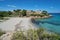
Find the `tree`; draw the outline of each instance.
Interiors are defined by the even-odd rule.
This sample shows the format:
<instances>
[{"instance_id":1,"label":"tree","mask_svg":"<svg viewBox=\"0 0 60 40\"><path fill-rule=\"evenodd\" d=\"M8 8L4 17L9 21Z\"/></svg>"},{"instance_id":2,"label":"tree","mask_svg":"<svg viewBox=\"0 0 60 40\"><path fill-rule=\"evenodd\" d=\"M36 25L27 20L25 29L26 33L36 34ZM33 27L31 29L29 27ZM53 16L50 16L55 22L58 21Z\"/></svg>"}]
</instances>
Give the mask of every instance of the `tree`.
<instances>
[{"instance_id":1,"label":"tree","mask_svg":"<svg viewBox=\"0 0 60 40\"><path fill-rule=\"evenodd\" d=\"M12 15L12 12L10 11L7 12L9 13L7 14Z\"/></svg>"},{"instance_id":2,"label":"tree","mask_svg":"<svg viewBox=\"0 0 60 40\"><path fill-rule=\"evenodd\" d=\"M22 15L25 16L26 16L26 10L24 8L22 11Z\"/></svg>"},{"instance_id":3,"label":"tree","mask_svg":"<svg viewBox=\"0 0 60 40\"><path fill-rule=\"evenodd\" d=\"M5 17L9 16L8 12L6 11L0 11L0 17Z\"/></svg>"},{"instance_id":4,"label":"tree","mask_svg":"<svg viewBox=\"0 0 60 40\"><path fill-rule=\"evenodd\" d=\"M16 12L20 12L21 10L22 9L19 9L15 10L12 11Z\"/></svg>"},{"instance_id":5,"label":"tree","mask_svg":"<svg viewBox=\"0 0 60 40\"><path fill-rule=\"evenodd\" d=\"M21 12L20 13L21 9L16 9L18 10L13 10L15 14L14 13L15 16L19 16Z\"/></svg>"},{"instance_id":6,"label":"tree","mask_svg":"<svg viewBox=\"0 0 60 40\"><path fill-rule=\"evenodd\" d=\"M48 15L48 12L46 11L42 11L42 14L47 15Z\"/></svg>"}]
</instances>

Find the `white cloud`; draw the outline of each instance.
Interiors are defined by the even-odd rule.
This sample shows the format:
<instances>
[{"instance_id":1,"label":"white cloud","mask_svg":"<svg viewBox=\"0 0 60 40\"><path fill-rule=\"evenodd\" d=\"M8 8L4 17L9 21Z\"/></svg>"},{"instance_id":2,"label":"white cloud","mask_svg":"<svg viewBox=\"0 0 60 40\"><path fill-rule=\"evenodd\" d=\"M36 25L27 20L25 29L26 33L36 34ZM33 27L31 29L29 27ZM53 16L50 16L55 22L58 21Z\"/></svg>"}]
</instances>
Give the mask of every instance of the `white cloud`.
<instances>
[{"instance_id":1,"label":"white cloud","mask_svg":"<svg viewBox=\"0 0 60 40\"><path fill-rule=\"evenodd\" d=\"M15 8L17 6L13 5L8 5L6 6Z\"/></svg>"}]
</instances>

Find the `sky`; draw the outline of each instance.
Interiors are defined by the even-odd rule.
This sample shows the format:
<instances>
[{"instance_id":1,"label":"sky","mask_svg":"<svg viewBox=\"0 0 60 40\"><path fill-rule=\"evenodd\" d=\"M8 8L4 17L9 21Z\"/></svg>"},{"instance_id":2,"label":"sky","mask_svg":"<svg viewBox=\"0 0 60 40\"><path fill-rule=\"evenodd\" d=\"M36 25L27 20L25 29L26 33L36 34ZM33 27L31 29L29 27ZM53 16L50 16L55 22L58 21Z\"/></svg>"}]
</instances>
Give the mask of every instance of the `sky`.
<instances>
[{"instance_id":1,"label":"sky","mask_svg":"<svg viewBox=\"0 0 60 40\"><path fill-rule=\"evenodd\" d=\"M45 10L51 13L60 13L60 0L0 0L0 11L10 10L19 9L34 10Z\"/></svg>"}]
</instances>

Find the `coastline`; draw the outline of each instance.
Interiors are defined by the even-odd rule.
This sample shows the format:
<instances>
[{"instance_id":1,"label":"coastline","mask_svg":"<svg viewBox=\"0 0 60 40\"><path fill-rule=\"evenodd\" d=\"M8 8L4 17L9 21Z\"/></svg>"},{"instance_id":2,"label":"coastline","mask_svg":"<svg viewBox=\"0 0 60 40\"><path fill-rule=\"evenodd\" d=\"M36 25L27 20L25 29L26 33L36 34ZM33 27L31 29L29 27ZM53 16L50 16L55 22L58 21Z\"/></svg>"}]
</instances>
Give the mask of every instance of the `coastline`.
<instances>
[{"instance_id":1,"label":"coastline","mask_svg":"<svg viewBox=\"0 0 60 40\"><path fill-rule=\"evenodd\" d=\"M54 15L51 15L47 16L42 16L44 17L36 16L31 16L31 18L43 18L43 19L52 17Z\"/></svg>"},{"instance_id":2,"label":"coastline","mask_svg":"<svg viewBox=\"0 0 60 40\"><path fill-rule=\"evenodd\" d=\"M33 29L37 28L35 26L31 21L31 17L25 17L24 19L23 17L19 23L14 26L17 27L16 31L19 31L20 29L24 31L25 31L31 28Z\"/></svg>"},{"instance_id":3,"label":"coastline","mask_svg":"<svg viewBox=\"0 0 60 40\"><path fill-rule=\"evenodd\" d=\"M14 18L13 16L13 19L15 19L15 21L13 20L14 21L13 24L15 24L14 26L14 30L12 32L8 32L6 34L2 35L2 37L3 39L7 39L7 40L9 39L10 40L11 36L13 35L13 33L15 33L16 31L19 31L22 30L22 31L26 31L26 30L31 29L31 28L34 29L37 28L35 25L31 22L31 19L34 19L32 17L16 17ZM15 24L15 23L17 19L20 20ZM48 35L49 33L52 33L47 31ZM10 18L9 20L11 20ZM54 34L53 32L52 32ZM16 19L15 18L16 18ZM8 21L8 20L7 20ZM12 22L11 23L12 23ZM46 31L45 31L46 32ZM4 36L5 35L5 36ZM8 35L8 36L7 36Z\"/></svg>"},{"instance_id":4,"label":"coastline","mask_svg":"<svg viewBox=\"0 0 60 40\"><path fill-rule=\"evenodd\" d=\"M16 26L20 26L18 27L22 26L26 26L24 27L22 28L25 28L27 26L26 30L27 29L30 27L27 27L31 25L33 28L34 26L33 27L31 21L31 17L14 17L16 18L13 17L11 18L10 19L5 21L0 24L1 27L0 28L5 31L7 32L12 31L14 31Z\"/></svg>"},{"instance_id":5,"label":"coastline","mask_svg":"<svg viewBox=\"0 0 60 40\"><path fill-rule=\"evenodd\" d=\"M20 26L20 25L24 25L25 26L26 25L26 26L32 24L31 19L35 19L35 18L49 18L49 17L52 17L52 15L49 15L49 16L44 16L44 17L41 17L39 16L40 17L36 16L34 17L35 16L27 17L25 16L25 17L12 17L10 19L3 22L0 25L1 27L0 28L3 29L4 31L9 31L10 30L11 31L15 30L16 29L15 26ZM6 27L6 26L8 26ZM22 21L22 22L21 22ZM20 22L21 22L21 23ZM27 22L27 23L26 23ZM33 27L34 27L34 26ZM9 27L10 27L10 28ZM19 27L18 28L19 28ZM28 28L28 27L27 27ZM5 28L6 28L6 29ZM5 30L4 29L5 29ZM12 29L12 30L11 30Z\"/></svg>"},{"instance_id":6,"label":"coastline","mask_svg":"<svg viewBox=\"0 0 60 40\"><path fill-rule=\"evenodd\" d=\"M2 30L6 32L6 34L4 34L0 37L0 39L2 39L2 40L10 40L14 32L15 33L16 31L20 31L20 30L25 31L29 29L35 29L36 27L33 25L33 23L31 22L31 17L28 17L28 18L27 17L22 18L22 17L18 17L18 18L15 17L15 18L10 18L9 20L6 20L6 21L0 24L0 26L2 26L0 27ZM6 24L8 24L7 26ZM12 20L14 20L12 21ZM5 25L6 25L6 26ZM2 28L1 27L2 27ZM4 28L5 27L5 28ZM8 29L9 28L9 29Z\"/></svg>"}]
</instances>

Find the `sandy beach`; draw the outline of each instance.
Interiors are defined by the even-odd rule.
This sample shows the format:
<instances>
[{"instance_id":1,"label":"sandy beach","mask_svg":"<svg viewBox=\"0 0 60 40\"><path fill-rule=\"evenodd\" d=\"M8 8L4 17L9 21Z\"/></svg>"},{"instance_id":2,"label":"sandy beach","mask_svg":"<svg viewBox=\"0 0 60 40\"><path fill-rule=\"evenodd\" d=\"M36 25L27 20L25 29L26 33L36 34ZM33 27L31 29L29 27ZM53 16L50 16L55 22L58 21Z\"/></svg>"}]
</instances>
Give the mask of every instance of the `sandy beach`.
<instances>
[{"instance_id":1,"label":"sandy beach","mask_svg":"<svg viewBox=\"0 0 60 40\"><path fill-rule=\"evenodd\" d=\"M8 20L4 22L0 23L0 29L1 29L8 32L9 31L13 31L21 28L25 30L31 28L31 27L34 28L34 25L32 25L31 20L31 18L22 18L16 17L18 18L11 18Z\"/></svg>"},{"instance_id":2,"label":"sandy beach","mask_svg":"<svg viewBox=\"0 0 60 40\"><path fill-rule=\"evenodd\" d=\"M14 31L23 30L25 31L31 28L35 28L35 27L31 21L31 18L29 16L28 18L24 17L25 18L15 17L17 18L13 17L15 18L10 18L10 19L6 21L1 23L0 25L0 29L1 29L7 32L7 33L1 36L2 40L10 40L11 37Z\"/></svg>"}]
</instances>

